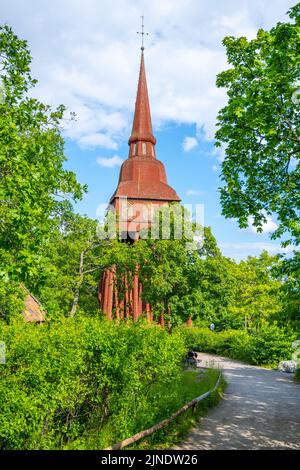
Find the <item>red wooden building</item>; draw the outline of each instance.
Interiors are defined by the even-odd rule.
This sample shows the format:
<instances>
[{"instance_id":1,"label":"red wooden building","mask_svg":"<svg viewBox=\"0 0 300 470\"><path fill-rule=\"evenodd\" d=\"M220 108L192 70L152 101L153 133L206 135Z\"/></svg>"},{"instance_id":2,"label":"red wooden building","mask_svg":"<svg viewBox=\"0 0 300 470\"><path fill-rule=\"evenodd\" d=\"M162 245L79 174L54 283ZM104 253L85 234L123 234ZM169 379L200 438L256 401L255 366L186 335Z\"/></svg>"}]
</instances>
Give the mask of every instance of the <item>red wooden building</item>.
<instances>
[{"instance_id":1,"label":"red wooden building","mask_svg":"<svg viewBox=\"0 0 300 470\"><path fill-rule=\"evenodd\" d=\"M142 48L139 77L132 130L129 140L129 153L128 157L121 166L118 185L109 202L117 212L123 214L118 223L123 238L131 242L138 239L141 229L149 227L149 215L157 207L181 201L173 188L168 185L164 164L156 158L156 140L153 134L144 60L144 48ZM102 311L109 319L116 318L132 318L135 322L144 311L151 320L151 311L150 306L142 301L142 286L136 272L132 285L127 287L124 296L120 298L115 280L115 268L113 267L103 272L99 290L99 301ZM126 286L126 279L123 280Z\"/></svg>"}]
</instances>

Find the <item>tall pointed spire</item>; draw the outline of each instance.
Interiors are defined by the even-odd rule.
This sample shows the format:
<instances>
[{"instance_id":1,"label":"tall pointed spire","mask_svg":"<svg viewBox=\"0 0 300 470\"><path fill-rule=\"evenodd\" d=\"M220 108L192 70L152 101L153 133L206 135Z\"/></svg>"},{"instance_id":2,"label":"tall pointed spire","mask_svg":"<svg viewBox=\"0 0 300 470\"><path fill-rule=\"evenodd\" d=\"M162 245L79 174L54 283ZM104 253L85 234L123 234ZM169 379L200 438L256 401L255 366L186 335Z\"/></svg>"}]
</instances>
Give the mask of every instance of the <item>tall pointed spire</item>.
<instances>
[{"instance_id":1,"label":"tall pointed spire","mask_svg":"<svg viewBox=\"0 0 300 470\"><path fill-rule=\"evenodd\" d=\"M155 200L155 204L164 204L181 200L174 190L168 185L165 168L162 162L156 159L155 148L156 140L153 134L145 68L144 57L144 48L142 44L140 68L136 100L135 105L135 111L131 135L128 142L129 146L129 157L123 163L121 167L118 185L109 202L119 209L119 201L125 197L129 200L140 201L151 203Z\"/></svg>"},{"instance_id":2,"label":"tall pointed spire","mask_svg":"<svg viewBox=\"0 0 300 470\"><path fill-rule=\"evenodd\" d=\"M148 93L144 59L144 53L142 48L140 67L139 77L135 107L135 111L131 135L128 142L130 146L129 157L140 156L148 156L153 157L155 156L154 147L156 140L153 134L152 127L150 107Z\"/></svg>"},{"instance_id":3,"label":"tall pointed spire","mask_svg":"<svg viewBox=\"0 0 300 470\"><path fill-rule=\"evenodd\" d=\"M164 164L156 158L155 153L156 140L153 134L144 60L144 46L143 41L145 33L142 16L142 26L140 34L142 38L140 70L132 131L129 140L129 158L123 161L121 168L117 187L111 198L110 203L118 216L116 222L117 229L122 236L123 240L128 242L135 241L140 237L143 229L148 230L152 226L154 210L180 200L174 189L168 185ZM142 298L143 286L139 277L139 269L137 265L133 272L121 273L123 287L121 290L116 282L116 267L108 268L103 272L98 293L99 303L104 313L108 319L117 318L115 319L132 318L135 322L144 312L147 316L148 320L152 322L152 307ZM133 277L133 286L129 281ZM160 320L163 325L163 313Z\"/></svg>"}]
</instances>

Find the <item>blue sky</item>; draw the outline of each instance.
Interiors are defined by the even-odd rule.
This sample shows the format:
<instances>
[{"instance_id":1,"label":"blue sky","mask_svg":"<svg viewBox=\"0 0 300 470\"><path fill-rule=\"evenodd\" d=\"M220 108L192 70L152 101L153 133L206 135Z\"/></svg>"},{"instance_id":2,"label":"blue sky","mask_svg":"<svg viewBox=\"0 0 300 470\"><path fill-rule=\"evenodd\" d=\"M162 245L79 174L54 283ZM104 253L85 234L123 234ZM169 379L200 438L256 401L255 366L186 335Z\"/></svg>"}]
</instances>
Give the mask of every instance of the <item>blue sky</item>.
<instances>
[{"instance_id":1,"label":"blue sky","mask_svg":"<svg viewBox=\"0 0 300 470\"><path fill-rule=\"evenodd\" d=\"M218 196L218 188L221 183L219 178L219 166L213 157L214 149L213 143L201 142L187 153L183 148L183 143L186 136L193 135L193 126L172 124L156 132L157 144L157 157L165 164L169 184L176 189L184 204L204 204L205 225L210 225L224 254L237 259L245 258L249 255L258 255L262 249L267 249L273 253L277 252L280 248L278 244L270 241L268 232L259 235L251 229L240 230L236 221L225 219L221 214L221 208ZM66 153L68 157L67 168L75 170L81 183L88 182L89 190L83 201L77 204L77 210L92 217L96 216L97 208L102 204L106 205L117 185L120 165L104 167L98 164L99 150L84 152L84 158L82 158L82 152L77 145L67 140L66 147ZM126 139L118 150L117 155L123 158L127 158L128 148ZM100 158L110 160L116 153L109 150L103 150ZM214 170L215 165L218 169Z\"/></svg>"},{"instance_id":2,"label":"blue sky","mask_svg":"<svg viewBox=\"0 0 300 470\"><path fill-rule=\"evenodd\" d=\"M140 30L140 15L145 14L145 29L151 33L146 40L145 60L154 130L157 141L157 156L165 164L169 183L174 187L185 204L203 203L205 207L205 224L211 227L224 254L239 259L258 254L264 248L275 254L280 250L280 242L272 242L269 237L277 222L269 218L262 234L257 234L251 225L245 230L240 230L235 220L225 220L221 215L218 191L220 184L219 174L223 153L215 151L213 138L217 111L226 103L226 92L215 87L216 74L227 67L225 52L221 42L225 35L254 37L258 28L268 29L278 21L286 20L285 12L297 1L282 0L154 0L150 2L145 0L42 0L2 0L0 8L1 20L11 25L19 36L28 40L33 57L33 74L39 82L33 93L37 98L54 105L63 103L78 115L75 122L66 121L63 132L66 140L67 168L74 170L80 182L88 184L89 192L77 206L78 211L95 218L97 207L108 201L116 186L121 162L128 154L127 142L131 129L140 58L139 41L136 31Z\"/></svg>"}]
</instances>

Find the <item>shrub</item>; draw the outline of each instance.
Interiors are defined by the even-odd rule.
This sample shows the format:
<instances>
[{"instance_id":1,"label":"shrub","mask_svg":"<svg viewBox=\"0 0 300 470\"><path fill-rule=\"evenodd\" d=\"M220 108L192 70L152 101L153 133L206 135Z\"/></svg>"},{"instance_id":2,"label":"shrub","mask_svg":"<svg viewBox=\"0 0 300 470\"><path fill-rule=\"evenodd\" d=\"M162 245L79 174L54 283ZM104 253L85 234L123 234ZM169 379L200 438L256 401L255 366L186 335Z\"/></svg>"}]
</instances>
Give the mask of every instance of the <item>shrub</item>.
<instances>
[{"instance_id":1,"label":"shrub","mask_svg":"<svg viewBox=\"0 0 300 470\"><path fill-rule=\"evenodd\" d=\"M263 365L276 366L280 360L289 359L292 354L292 343L296 336L289 331L279 328L275 325L265 325L257 332L248 332L244 330L226 330L219 332L213 332L207 328L195 327L181 327L181 331L186 343L187 347L195 350L218 354L258 365Z\"/></svg>"},{"instance_id":2,"label":"shrub","mask_svg":"<svg viewBox=\"0 0 300 470\"><path fill-rule=\"evenodd\" d=\"M215 342L217 343L217 350L218 354L222 354L231 358L245 361L249 360L248 351L249 346L251 339L249 335L246 331L242 330L227 330L217 333L212 332L215 338Z\"/></svg>"},{"instance_id":3,"label":"shrub","mask_svg":"<svg viewBox=\"0 0 300 470\"><path fill-rule=\"evenodd\" d=\"M180 375L182 362L186 349L182 338L178 332L171 334L159 327L140 324L130 325L123 323L119 325L94 318L82 318L78 317L39 325L29 324L22 321L13 321L10 325L0 322L0 339L6 342L7 363L0 366L1 377L0 388L0 449L34 449L85 448L87 436L95 436L95 447L102 448L118 440L133 434L152 424L164 405L164 396L154 398L151 392L153 385L166 387Z\"/></svg>"},{"instance_id":4,"label":"shrub","mask_svg":"<svg viewBox=\"0 0 300 470\"><path fill-rule=\"evenodd\" d=\"M192 327L182 326L178 328L183 336L186 344L187 348L196 350L197 351L202 351L214 353L217 353L217 343L215 335L208 328L202 327Z\"/></svg>"},{"instance_id":5,"label":"shrub","mask_svg":"<svg viewBox=\"0 0 300 470\"><path fill-rule=\"evenodd\" d=\"M248 354L254 364L277 366L280 361L283 360L291 359L293 351L292 343L296 338L296 334L284 329L279 328L275 325L265 325L257 332L253 332L251 336L251 341L248 350Z\"/></svg>"},{"instance_id":6,"label":"shrub","mask_svg":"<svg viewBox=\"0 0 300 470\"><path fill-rule=\"evenodd\" d=\"M5 277L4 273L0 271L0 322L5 321L3 322L10 323L11 319L21 315L21 313L24 309L24 299L25 295L24 290L20 287L20 283L11 280ZM0 249L0 259L2 254Z\"/></svg>"},{"instance_id":7,"label":"shrub","mask_svg":"<svg viewBox=\"0 0 300 470\"><path fill-rule=\"evenodd\" d=\"M159 422L166 418L170 417L173 413L192 400L210 390L215 386L218 379L219 373L219 369L207 369L199 381L199 370L191 371L183 370L178 380L170 385L154 387L152 391L155 402L160 403L162 394L165 398L165 405L161 410L161 414L156 418L156 422ZM223 376L217 389L203 401L198 402L197 406L186 411L164 428L139 441L128 448L147 449L173 448L174 445L186 438L191 428L195 427L200 416L205 415L209 409L217 404L221 397L226 384Z\"/></svg>"}]
</instances>

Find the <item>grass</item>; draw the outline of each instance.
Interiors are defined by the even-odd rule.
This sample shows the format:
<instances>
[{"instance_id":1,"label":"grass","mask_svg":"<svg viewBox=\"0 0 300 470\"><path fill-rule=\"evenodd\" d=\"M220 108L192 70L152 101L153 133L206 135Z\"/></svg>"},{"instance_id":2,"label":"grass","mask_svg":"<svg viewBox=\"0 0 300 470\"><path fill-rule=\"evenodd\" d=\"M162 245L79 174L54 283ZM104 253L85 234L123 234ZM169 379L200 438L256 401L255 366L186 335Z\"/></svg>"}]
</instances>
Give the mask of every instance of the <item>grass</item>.
<instances>
[{"instance_id":1,"label":"grass","mask_svg":"<svg viewBox=\"0 0 300 470\"><path fill-rule=\"evenodd\" d=\"M196 425L200 417L205 415L211 407L216 406L222 396L222 392L227 384L222 376L218 389L211 395L204 400L198 403L196 407L185 412L169 425L165 428L158 431L129 447L127 449L166 449L171 447L185 438L190 430ZM165 397L165 406L164 411L156 422L159 422L169 417L184 405L214 387L219 375L219 370L215 369L209 369L201 373L199 370L191 370L183 371L179 380L171 386L165 388L161 387L159 390L154 388L153 392L161 394Z\"/></svg>"},{"instance_id":2,"label":"grass","mask_svg":"<svg viewBox=\"0 0 300 470\"><path fill-rule=\"evenodd\" d=\"M128 438L135 433L145 430L169 417L183 406L214 387L219 376L219 369L207 369L205 370L183 370L177 380L166 384L152 384L148 391L152 399L152 419L149 414L145 422L145 416L141 416L141 423L137 426L136 430L125 437ZM226 384L224 378L222 377L217 390L211 395L204 400L198 403L194 409L191 409L184 413L166 427L139 441L124 449L133 450L168 449L184 439L192 428L196 425L200 417L205 415L211 407L215 406L219 401ZM69 446L64 449L102 449L117 443L120 440L115 438L112 424L109 419L107 423L99 433L99 428L88 431L86 435Z\"/></svg>"}]
</instances>

